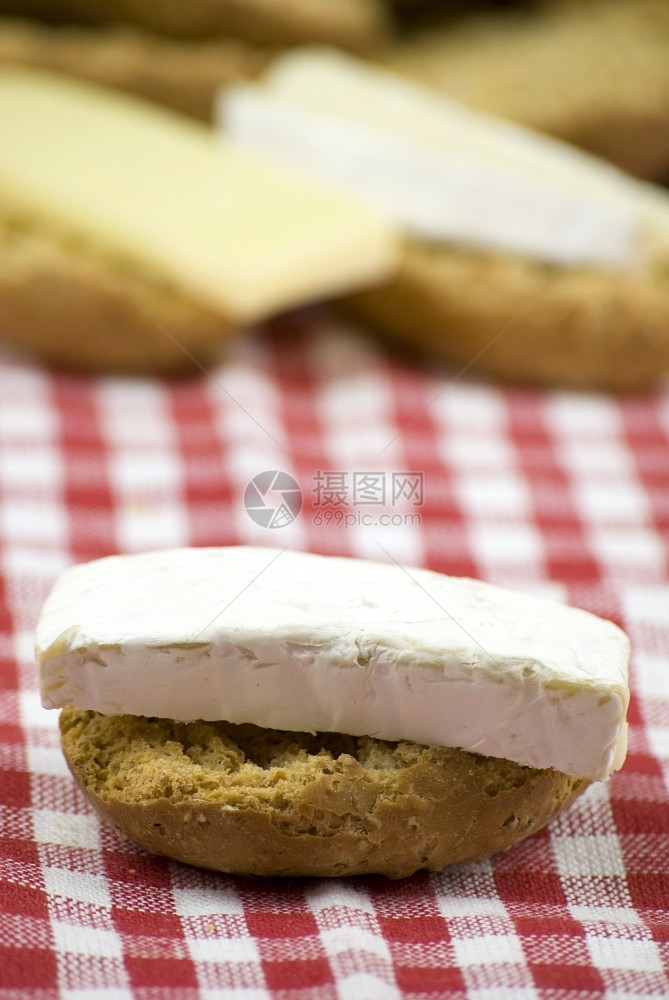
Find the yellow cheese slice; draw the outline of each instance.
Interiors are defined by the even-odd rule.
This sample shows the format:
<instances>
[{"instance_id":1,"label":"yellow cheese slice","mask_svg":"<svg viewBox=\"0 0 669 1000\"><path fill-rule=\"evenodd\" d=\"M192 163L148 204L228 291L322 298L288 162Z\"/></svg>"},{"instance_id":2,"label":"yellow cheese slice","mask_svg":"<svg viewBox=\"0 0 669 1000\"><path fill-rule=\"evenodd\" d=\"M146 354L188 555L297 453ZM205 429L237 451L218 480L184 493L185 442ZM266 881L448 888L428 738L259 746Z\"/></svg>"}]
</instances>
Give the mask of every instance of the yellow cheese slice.
<instances>
[{"instance_id":1,"label":"yellow cheese slice","mask_svg":"<svg viewBox=\"0 0 669 1000\"><path fill-rule=\"evenodd\" d=\"M215 129L126 95L53 74L28 70L0 70L0 203L13 212L96 247L166 281L190 298L237 321L255 320L300 303L340 293L390 277L399 257L399 237L390 223L356 201L230 146Z\"/></svg>"}]
</instances>

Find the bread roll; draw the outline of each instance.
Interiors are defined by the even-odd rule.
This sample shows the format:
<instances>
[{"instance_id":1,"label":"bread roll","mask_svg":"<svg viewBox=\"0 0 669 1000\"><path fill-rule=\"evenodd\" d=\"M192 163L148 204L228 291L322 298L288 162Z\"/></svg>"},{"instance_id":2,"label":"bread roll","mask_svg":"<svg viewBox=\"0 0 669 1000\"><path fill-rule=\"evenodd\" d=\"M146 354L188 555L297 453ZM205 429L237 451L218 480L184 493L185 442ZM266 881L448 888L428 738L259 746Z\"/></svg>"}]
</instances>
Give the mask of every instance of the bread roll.
<instances>
[{"instance_id":1,"label":"bread roll","mask_svg":"<svg viewBox=\"0 0 669 1000\"><path fill-rule=\"evenodd\" d=\"M101 816L147 850L186 863L233 874L259 876L337 876L376 873L400 879L420 869L439 870L449 863L474 862L504 850L541 828L589 783L550 769L537 769L457 750L334 734L289 733L246 725L196 722L191 724L132 716L108 716L67 707L60 714L63 751L73 775Z\"/></svg>"},{"instance_id":2,"label":"bread roll","mask_svg":"<svg viewBox=\"0 0 669 1000\"><path fill-rule=\"evenodd\" d=\"M69 243L50 230L3 217L0 202L0 328L2 340L48 364L76 372L118 372L174 374L197 370L198 366L211 363L234 331L233 324L137 269L123 265L111 255L107 257L75 240Z\"/></svg>"},{"instance_id":3,"label":"bread roll","mask_svg":"<svg viewBox=\"0 0 669 1000\"><path fill-rule=\"evenodd\" d=\"M231 34L261 42L290 44L315 41L357 48L377 43L387 30L386 10L380 0L252 0L116 0L0 0L0 12L16 15L41 17L55 21L79 21L90 24L118 23L135 25L174 37L212 37L223 34Z\"/></svg>"},{"instance_id":4,"label":"bread roll","mask_svg":"<svg viewBox=\"0 0 669 1000\"><path fill-rule=\"evenodd\" d=\"M657 384L669 374L669 250L650 257L642 270L623 273L588 267L561 268L511 254L497 254L413 239L408 242L403 262L395 279L382 287L361 292L345 300L345 311L368 324L389 344L414 359L437 361L454 367L458 375L469 370L517 384L619 392L643 390Z\"/></svg>"},{"instance_id":5,"label":"bread roll","mask_svg":"<svg viewBox=\"0 0 669 1000\"><path fill-rule=\"evenodd\" d=\"M57 71L136 94L149 100L156 101L200 119L211 120L215 96L218 90L233 81L253 77L266 66L275 54L275 50L240 38L225 36L209 39L174 39L132 26L116 25L97 27L76 24L56 25L25 19L0 17L0 66L24 66Z\"/></svg>"}]
</instances>

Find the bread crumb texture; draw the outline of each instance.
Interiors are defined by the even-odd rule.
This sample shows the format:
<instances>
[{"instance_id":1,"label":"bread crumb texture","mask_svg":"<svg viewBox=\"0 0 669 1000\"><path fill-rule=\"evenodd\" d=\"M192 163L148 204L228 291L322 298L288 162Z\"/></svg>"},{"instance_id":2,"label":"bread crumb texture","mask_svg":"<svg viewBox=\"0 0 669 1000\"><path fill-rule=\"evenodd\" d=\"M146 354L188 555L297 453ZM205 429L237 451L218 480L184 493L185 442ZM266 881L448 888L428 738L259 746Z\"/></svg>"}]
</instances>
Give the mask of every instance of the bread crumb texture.
<instances>
[{"instance_id":1,"label":"bread crumb texture","mask_svg":"<svg viewBox=\"0 0 669 1000\"><path fill-rule=\"evenodd\" d=\"M101 816L146 849L197 866L249 876L330 876L376 873L399 879L421 869L438 870L454 862L475 862L507 848L541 828L588 784L552 770L539 770L458 750L334 734L287 733L245 725L204 722L185 723L131 716L108 716L66 707L60 716L63 750L72 773Z\"/></svg>"}]
</instances>

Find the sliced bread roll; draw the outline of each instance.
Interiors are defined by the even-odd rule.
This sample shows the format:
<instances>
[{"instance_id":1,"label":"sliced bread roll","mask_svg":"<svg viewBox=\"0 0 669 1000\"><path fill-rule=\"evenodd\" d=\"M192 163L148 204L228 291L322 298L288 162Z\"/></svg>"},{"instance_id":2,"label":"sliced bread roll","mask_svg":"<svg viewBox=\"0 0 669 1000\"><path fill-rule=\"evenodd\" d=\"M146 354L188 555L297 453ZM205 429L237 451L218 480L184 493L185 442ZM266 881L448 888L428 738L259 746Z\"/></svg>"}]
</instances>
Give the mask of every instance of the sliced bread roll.
<instances>
[{"instance_id":1,"label":"sliced bread roll","mask_svg":"<svg viewBox=\"0 0 669 1000\"><path fill-rule=\"evenodd\" d=\"M95 27L76 24L54 24L0 16L0 67L20 66L62 72L82 79L127 91L201 119L211 120L216 91L233 81L254 77L275 55L275 49L263 47L244 39L228 36L211 39L174 39L126 25Z\"/></svg>"},{"instance_id":2,"label":"sliced bread roll","mask_svg":"<svg viewBox=\"0 0 669 1000\"><path fill-rule=\"evenodd\" d=\"M228 873L257 876L339 876L375 873L401 879L422 868L435 871L455 862L473 863L505 849L541 828L587 786L587 780L452 749L326 733L316 734L294 733L226 723L186 723L132 716L111 716L66 707L60 717L63 751L74 777L104 820L148 850L183 862Z\"/></svg>"},{"instance_id":3,"label":"sliced bread roll","mask_svg":"<svg viewBox=\"0 0 669 1000\"><path fill-rule=\"evenodd\" d=\"M390 345L414 359L441 362L451 367L458 376L470 370L505 382L547 387L624 392L644 390L663 383L669 374L669 250L649 255L642 269L624 273L588 267L561 268L516 255L490 253L415 238L408 241L404 258L396 277L384 287L354 294L344 303L348 313L367 324Z\"/></svg>"},{"instance_id":4,"label":"sliced bread roll","mask_svg":"<svg viewBox=\"0 0 669 1000\"><path fill-rule=\"evenodd\" d=\"M223 34L230 34L264 43L292 44L315 41L356 48L377 44L388 28L385 6L380 0L252 0L108 0L0 0L0 12L14 15L42 17L54 21L79 21L90 24L131 24L176 37L213 37Z\"/></svg>"},{"instance_id":5,"label":"sliced bread roll","mask_svg":"<svg viewBox=\"0 0 669 1000\"><path fill-rule=\"evenodd\" d=\"M57 368L83 372L111 371L162 374L182 373L212 362L234 330L231 321L178 292L173 286L94 248L27 220L4 217L0 206L0 339Z\"/></svg>"}]
</instances>

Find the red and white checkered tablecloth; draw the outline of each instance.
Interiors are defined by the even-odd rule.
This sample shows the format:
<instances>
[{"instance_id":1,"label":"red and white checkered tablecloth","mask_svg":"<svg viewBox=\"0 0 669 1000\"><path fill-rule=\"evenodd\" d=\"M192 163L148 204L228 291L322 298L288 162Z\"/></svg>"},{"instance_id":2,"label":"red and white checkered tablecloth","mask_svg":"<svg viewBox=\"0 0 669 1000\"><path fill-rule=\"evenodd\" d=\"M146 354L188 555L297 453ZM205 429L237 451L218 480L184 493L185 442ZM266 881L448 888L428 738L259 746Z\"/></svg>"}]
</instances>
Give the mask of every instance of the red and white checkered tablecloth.
<instances>
[{"instance_id":1,"label":"red and white checkered tablecloth","mask_svg":"<svg viewBox=\"0 0 669 1000\"><path fill-rule=\"evenodd\" d=\"M55 375L4 352L0 356L0 991L1 1000L163 1000L569 1000L669 997L669 392L625 398L505 388L401 362L328 315L306 312L239 339L214 370L176 381ZM628 762L608 783L596 785L543 832L492 861L395 882L382 879L251 881L197 870L146 854L99 822L66 771L59 748L55 715L39 707L31 636L43 599L57 574L73 561L161 546L254 543L397 561L543 592L612 618L633 638L631 734ZM302 513L291 523L263 528L244 507L244 489L255 476L274 469L295 477L303 493Z\"/></svg>"}]
</instances>

